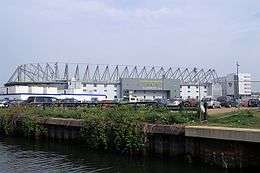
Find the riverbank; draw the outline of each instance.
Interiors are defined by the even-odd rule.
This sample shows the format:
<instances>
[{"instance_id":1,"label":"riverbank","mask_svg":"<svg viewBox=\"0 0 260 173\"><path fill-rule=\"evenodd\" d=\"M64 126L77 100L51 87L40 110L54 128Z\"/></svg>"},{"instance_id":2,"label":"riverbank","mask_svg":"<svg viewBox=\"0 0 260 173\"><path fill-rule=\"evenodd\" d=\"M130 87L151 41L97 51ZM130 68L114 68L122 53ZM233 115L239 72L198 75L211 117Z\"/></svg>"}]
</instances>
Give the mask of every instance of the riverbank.
<instances>
[{"instance_id":1,"label":"riverbank","mask_svg":"<svg viewBox=\"0 0 260 173\"><path fill-rule=\"evenodd\" d=\"M120 108L98 109L97 108L89 109L46 109L44 110L36 108L29 109L19 108L21 110L7 109L0 113L0 131L8 135L16 135L57 140L76 140L80 141L90 148L95 149L109 150L132 155L157 155L176 158L183 158L190 162L198 161L226 168L237 168L258 166L260 153L259 150L259 140L260 132L257 130L216 127L211 128L205 124L200 127L190 125L199 125L197 113L188 111L178 112L172 112L164 109L144 108L134 109L127 107ZM240 112L234 112L230 115L219 116L220 120L232 124L237 125L250 126L250 121L240 122L241 118L248 117L258 118L253 111ZM207 124L211 125L210 117Z\"/></svg>"}]
</instances>

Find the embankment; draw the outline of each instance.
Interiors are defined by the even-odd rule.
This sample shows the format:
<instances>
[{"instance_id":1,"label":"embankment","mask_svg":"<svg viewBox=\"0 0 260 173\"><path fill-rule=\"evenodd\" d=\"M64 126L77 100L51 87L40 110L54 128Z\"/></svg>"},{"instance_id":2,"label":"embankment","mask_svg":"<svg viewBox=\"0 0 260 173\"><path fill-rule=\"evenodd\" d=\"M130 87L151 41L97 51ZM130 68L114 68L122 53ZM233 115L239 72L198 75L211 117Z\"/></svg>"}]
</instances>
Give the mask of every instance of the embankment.
<instances>
[{"instance_id":1,"label":"embankment","mask_svg":"<svg viewBox=\"0 0 260 173\"><path fill-rule=\"evenodd\" d=\"M197 162L197 161L212 165L228 168L235 168L256 167L260 167L260 130L254 129L230 128L217 127L199 126L166 125L156 124L144 124L141 130L143 135L142 136L144 144L142 150L137 152L133 151L132 153L141 153L145 155L157 155L165 157L180 158L184 158L189 162ZM76 119L52 118L39 118L34 120L34 123L39 126L31 126L36 129L43 127L43 132L38 133L37 137L42 137L56 140L78 140L88 142L87 136L82 136L82 129L86 128L85 125L84 120ZM24 126L19 119L13 122L17 127L15 131L20 131L12 134L22 134L20 126ZM105 141L106 145L110 145L110 141ZM113 142L116 140L111 136ZM101 138L99 140L103 140L106 138Z\"/></svg>"}]
</instances>

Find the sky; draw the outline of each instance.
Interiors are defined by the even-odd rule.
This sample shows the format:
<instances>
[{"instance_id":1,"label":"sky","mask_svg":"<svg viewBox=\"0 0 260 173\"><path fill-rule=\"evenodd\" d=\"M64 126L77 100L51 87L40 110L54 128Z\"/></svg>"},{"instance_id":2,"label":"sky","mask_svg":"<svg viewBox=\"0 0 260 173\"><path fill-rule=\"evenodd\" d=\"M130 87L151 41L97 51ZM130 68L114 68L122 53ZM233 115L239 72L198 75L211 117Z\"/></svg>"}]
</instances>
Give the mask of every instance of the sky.
<instances>
[{"instance_id":1,"label":"sky","mask_svg":"<svg viewBox=\"0 0 260 173\"><path fill-rule=\"evenodd\" d=\"M103 64L159 65L188 68L198 67L207 69L215 68L219 76L236 71L235 61L240 62L240 71L251 73L254 80L260 80L260 0L147 0L21 0L8 0L0 3L0 84L6 83L18 64L45 62L65 62Z\"/></svg>"}]
</instances>

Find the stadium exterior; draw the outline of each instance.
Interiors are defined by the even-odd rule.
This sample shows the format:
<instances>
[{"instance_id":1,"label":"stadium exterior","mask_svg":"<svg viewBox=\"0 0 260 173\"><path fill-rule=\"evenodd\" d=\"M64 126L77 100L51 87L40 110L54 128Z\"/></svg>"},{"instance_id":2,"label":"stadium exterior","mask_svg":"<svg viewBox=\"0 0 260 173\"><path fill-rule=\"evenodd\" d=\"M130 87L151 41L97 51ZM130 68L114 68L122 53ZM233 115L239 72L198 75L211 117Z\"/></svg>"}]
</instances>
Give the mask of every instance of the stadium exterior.
<instances>
[{"instance_id":1,"label":"stadium exterior","mask_svg":"<svg viewBox=\"0 0 260 173\"><path fill-rule=\"evenodd\" d=\"M39 96L44 95L52 96L58 98L75 98L82 101L99 100L110 100L126 98L133 101L151 100L159 98L169 99L178 97L183 99L192 98L198 99L208 96L220 96L222 91L220 83L218 81L217 73L212 69L207 70L195 68L191 69L185 68L186 69L168 67L152 66L113 65L105 65L62 63L38 63L34 64L29 64L19 65L1 91L0 99L7 98L21 100L25 100L30 96L35 95Z\"/></svg>"}]
</instances>

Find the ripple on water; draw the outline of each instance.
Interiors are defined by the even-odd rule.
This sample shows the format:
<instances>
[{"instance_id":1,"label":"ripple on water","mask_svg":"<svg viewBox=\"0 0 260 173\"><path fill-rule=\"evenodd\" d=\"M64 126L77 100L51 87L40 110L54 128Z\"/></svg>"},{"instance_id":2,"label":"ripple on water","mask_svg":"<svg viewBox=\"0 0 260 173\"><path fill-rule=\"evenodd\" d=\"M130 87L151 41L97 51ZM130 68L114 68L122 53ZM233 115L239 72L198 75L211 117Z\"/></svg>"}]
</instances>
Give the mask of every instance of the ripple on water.
<instances>
[{"instance_id":1,"label":"ripple on water","mask_svg":"<svg viewBox=\"0 0 260 173\"><path fill-rule=\"evenodd\" d=\"M54 143L30 141L22 139L7 138L3 139L0 138L0 173L47 173L51 172L58 173L62 172L77 173L81 172L92 173L121 173L119 172L128 173L165 173L171 172L194 173L204 172L211 173L226 173L231 172L226 170L207 167L200 165L189 165L187 164L169 160L153 159L136 159L108 154L93 152L84 149L80 147L69 144ZM234 170L235 173L239 172L242 173L243 171Z\"/></svg>"}]
</instances>

